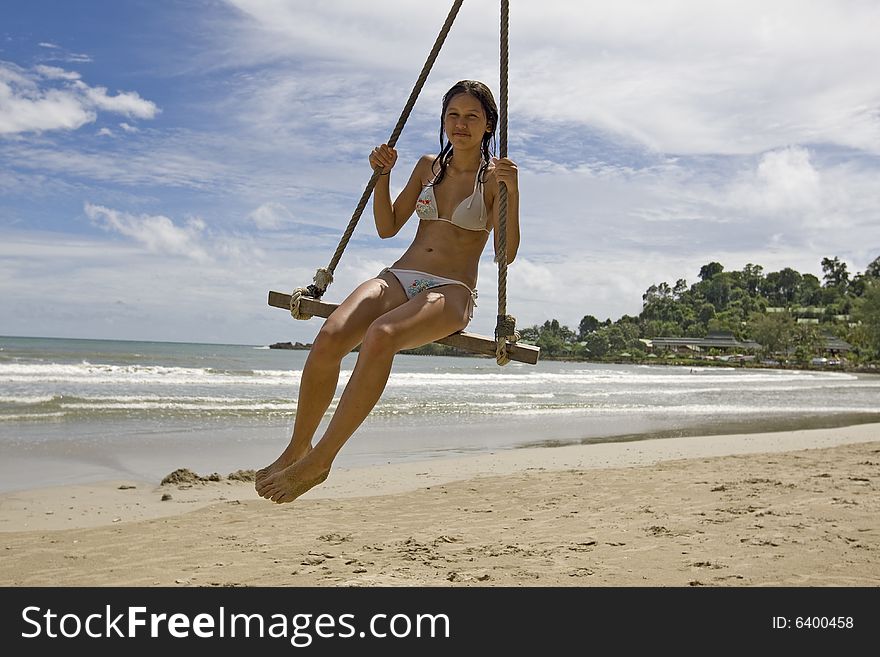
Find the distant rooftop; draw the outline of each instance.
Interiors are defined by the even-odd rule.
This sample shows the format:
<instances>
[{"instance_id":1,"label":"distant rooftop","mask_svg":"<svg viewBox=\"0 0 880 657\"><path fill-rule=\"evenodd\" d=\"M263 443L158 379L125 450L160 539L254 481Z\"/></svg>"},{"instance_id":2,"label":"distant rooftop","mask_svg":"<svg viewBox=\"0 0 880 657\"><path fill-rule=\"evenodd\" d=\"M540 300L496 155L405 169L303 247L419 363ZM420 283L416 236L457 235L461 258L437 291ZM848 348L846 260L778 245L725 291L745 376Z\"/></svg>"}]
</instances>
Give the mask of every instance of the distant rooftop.
<instances>
[{"instance_id":1,"label":"distant rooftop","mask_svg":"<svg viewBox=\"0 0 880 657\"><path fill-rule=\"evenodd\" d=\"M756 350L761 348L760 344L751 340L742 341L738 340L730 332L716 332L708 334L705 338L683 337L657 337L651 339L651 345L656 348L668 348L685 347L701 349L709 349L713 348L741 350Z\"/></svg>"},{"instance_id":2,"label":"distant rooftop","mask_svg":"<svg viewBox=\"0 0 880 657\"><path fill-rule=\"evenodd\" d=\"M739 351L753 351L761 349L763 345L751 340L737 340L730 332L716 332L708 334L705 338L683 337L658 337L647 340L642 340L647 346L660 349L687 348L697 351L704 349L727 349ZM848 351L853 348L848 342L830 334L823 334L825 350L839 352Z\"/></svg>"},{"instance_id":3,"label":"distant rooftop","mask_svg":"<svg viewBox=\"0 0 880 657\"><path fill-rule=\"evenodd\" d=\"M846 341L835 336L825 334L823 337L825 341L825 346L826 350L839 351L848 351L852 349L852 345Z\"/></svg>"}]
</instances>

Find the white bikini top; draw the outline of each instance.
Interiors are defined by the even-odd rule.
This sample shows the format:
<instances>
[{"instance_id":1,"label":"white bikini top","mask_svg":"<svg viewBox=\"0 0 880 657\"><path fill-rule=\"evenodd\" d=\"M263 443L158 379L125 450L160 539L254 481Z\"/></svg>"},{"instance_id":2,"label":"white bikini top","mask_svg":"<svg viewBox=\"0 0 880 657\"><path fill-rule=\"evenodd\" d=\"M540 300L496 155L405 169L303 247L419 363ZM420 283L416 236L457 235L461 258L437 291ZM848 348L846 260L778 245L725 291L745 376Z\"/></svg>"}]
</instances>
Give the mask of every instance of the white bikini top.
<instances>
[{"instance_id":1,"label":"white bikini top","mask_svg":"<svg viewBox=\"0 0 880 657\"><path fill-rule=\"evenodd\" d=\"M483 185L480 179L481 168L477 173L473 193L468 197L460 202L453 212L451 218L440 217L433 189L433 181L424 187L417 201L416 212L421 220L436 220L445 221L463 229L475 231L483 230L489 233L488 224L488 216L483 197ZM479 197L479 206L475 206L474 201Z\"/></svg>"}]
</instances>

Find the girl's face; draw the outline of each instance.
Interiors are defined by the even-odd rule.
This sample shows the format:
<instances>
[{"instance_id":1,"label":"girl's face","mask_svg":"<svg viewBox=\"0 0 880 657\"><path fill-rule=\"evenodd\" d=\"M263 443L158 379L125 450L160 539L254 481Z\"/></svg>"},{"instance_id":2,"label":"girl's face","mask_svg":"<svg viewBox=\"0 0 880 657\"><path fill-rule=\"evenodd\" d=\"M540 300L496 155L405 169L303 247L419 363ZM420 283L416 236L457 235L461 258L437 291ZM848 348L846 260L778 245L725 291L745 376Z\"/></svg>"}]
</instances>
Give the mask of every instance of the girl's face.
<instances>
[{"instance_id":1,"label":"girl's face","mask_svg":"<svg viewBox=\"0 0 880 657\"><path fill-rule=\"evenodd\" d=\"M456 149L479 148L484 135L489 129L485 112L479 99L467 93L463 92L454 96L449 102L444 117L444 130L448 139Z\"/></svg>"}]
</instances>

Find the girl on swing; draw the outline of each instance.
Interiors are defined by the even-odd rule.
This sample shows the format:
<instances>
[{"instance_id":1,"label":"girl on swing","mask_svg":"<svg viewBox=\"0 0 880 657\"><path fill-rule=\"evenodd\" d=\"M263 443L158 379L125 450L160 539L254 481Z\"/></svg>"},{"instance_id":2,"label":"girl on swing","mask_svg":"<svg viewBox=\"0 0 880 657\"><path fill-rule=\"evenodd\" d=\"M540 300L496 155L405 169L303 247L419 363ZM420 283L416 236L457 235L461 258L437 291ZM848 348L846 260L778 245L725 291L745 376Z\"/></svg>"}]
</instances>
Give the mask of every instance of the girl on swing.
<instances>
[{"instance_id":1,"label":"girl on swing","mask_svg":"<svg viewBox=\"0 0 880 657\"><path fill-rule=\"evenodd\" d=\"M277 503L290 502L326 479L335 456L377 403L387 382L396 352L427 344L465 328L473 315L479 259L492 232L497 260L499 187L502 182L507 188L507 263L514 261L519 245L519 196L516 164L507 158L490 158L489 146L497 127L498 111L490 89L480 81L465 80L455 83L443 97L439 154L420 157L406 185L392 204L389 179L397 158L396 150L384 144L373 149L368 159L372 168L381 172L373 193L373 211L377 233L382 239L395 236L415 212L420 222L412 244L395 263L355 289L325 321L313 343L302 373L295 423L290 443L273 463L257 472L255 486L259 495ZM360 344L356 364L325 432L313 448L311 440L335 394L342 358Z\"/></svg>"}]
</instances>

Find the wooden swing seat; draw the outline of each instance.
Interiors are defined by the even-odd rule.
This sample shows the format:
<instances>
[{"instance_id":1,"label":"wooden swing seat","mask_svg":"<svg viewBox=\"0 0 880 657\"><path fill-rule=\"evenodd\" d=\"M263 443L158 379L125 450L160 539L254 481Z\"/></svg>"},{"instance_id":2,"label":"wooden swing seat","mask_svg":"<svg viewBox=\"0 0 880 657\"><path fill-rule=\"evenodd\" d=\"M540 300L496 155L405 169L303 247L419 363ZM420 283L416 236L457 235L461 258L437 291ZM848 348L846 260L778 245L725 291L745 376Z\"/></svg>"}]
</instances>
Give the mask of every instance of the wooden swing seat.
<instances>
[{"instance_id":1,"label":"wooden swing seat","mask_svg":"<svg viewBox=\"0 0 880 657\"><path fill-rule=\"evenodd\" d=\"M437 343L492 357L496 357L496 342L494 338L464 331L460 331L435 341ZM540 348L532 345L507 341L507 352L510 360L531 364L537 364ZM326 318L336 309L338 305L321 301L312 297L302 296L300 300L300 307L301 311L311 315ZM291 295L282 292L270 291L268 295L268 305L284 309L289 312Z\"/></svg>"}]
</instances>

